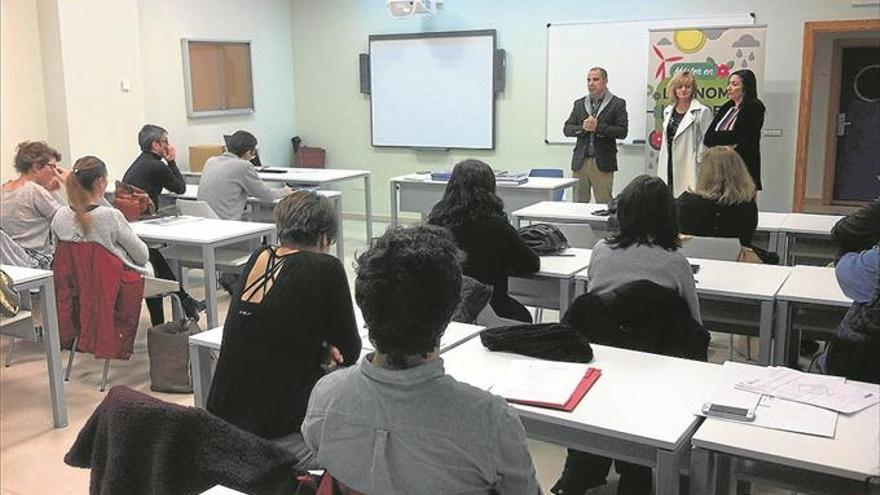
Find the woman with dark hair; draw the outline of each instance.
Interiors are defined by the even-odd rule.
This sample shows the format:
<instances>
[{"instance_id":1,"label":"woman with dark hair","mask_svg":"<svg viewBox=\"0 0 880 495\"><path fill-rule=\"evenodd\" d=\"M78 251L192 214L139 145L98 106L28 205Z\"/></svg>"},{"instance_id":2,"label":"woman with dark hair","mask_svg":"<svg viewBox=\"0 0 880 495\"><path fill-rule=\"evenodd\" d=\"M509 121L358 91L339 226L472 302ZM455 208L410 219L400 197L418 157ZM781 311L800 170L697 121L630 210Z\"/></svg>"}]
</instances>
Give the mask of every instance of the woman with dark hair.
<instances>
[{"instance_id":1,"label":"woman with dark hair","mask_svg":"<svg viewBox=\"0 0 880 495\"><path fill-rule=\"evenodd\" d=\"M3 184L0 190L0 227L20 247L46 255L51 255L50 223L57 210L65 204L59 192L61 186L67 178L69 172L57 165L62 155L43 141L30 142L26 141L18 144L13 166L20 176ZM45 265L49 265L50 259L46 257Z\"/></svg>"},{"instance_id":2,"label":"woman with dark hair","mask_svg":"<svg viewBox=\"0 0 880 495\"><path fill-rule=\"evenodd\" d=\"M723 145L732 146L742 158L759 192L762 188L761 174L760 139L766 108L757 96L757 83L754 73L746 68L734 72L730 75L727 90L729 101L719 108L704 138L704 144L709 147Z\"/></svg>"},{"instance_id":3,"label":"woman with dark hair","mask_svg":"<svg viewBox=\"0 0 880 495\"><path fill-rule=\"evenodd\" d=\"M599 241L593 249L588 270L588 292L607 293L622 285L641 280L648 280L661 286L676 290L687 302L694 320L701 321L693 274L688 260L677 251L680 246L678 225L674 198L662 178L641 175L632 180L619 197L617 214L621 230L613 237Z\"/></svg>"},{"instance_id":4,"label":"woman with dark hair","mask_svg":"<svg viewBox=\"0 0 880 495\"><path fill-rule=\"evenodd\" d=\"M109 206L104 198L107 185L107 168L103 161L93 156L85 156L76 161L72 171L67 177L66 183L69 205L61 208L56 212L51 224L52 231L59 241L76 242L93 242L99 244L121 260L128 267L148 276L153 276L153 270L149 263L149 256L147 246L134 232L121 211Z\"/></svg>"},{"instance_id":5,"label":"woman with dark hair","mask_svg":"<svg viewBox=\"0 0 880 495\"><path fill-rule=\"evenodd\" d=\"M458 163L454 168L443 197L433 208L428 217L428 223L447 228L452 234L458 246L466 255L462 265L463 273L493 287L494 291L490 303L496 314L501 317L531 323L531 314L523 305L508 295L508 276L532 274L540 270L540 259L519 237L516 231L510 224L503 210L503 202L495 193L496 187L494 171L485 163L472 158Z\"/></svg>"},{"instance_id":6,"label":"woman with dark hair","mask_svg":"<svg viewBox=\"0 0 880 495\"><path fill-rule=\"evenodd\" d=\"M245 430L267 439L271 439L304 457L308 454L299 432L312 388L325 372L327 364L349 366L358 360L361 348L349 287L342 262L327 253L337 234L336 212L329 200L313 192L299 191L284 198L274 209L280 246L263 246L253 254L243 270L243 289L233 297L225 322L220 354L207 403L208 411Z\"/></svg>"}]
</instances>

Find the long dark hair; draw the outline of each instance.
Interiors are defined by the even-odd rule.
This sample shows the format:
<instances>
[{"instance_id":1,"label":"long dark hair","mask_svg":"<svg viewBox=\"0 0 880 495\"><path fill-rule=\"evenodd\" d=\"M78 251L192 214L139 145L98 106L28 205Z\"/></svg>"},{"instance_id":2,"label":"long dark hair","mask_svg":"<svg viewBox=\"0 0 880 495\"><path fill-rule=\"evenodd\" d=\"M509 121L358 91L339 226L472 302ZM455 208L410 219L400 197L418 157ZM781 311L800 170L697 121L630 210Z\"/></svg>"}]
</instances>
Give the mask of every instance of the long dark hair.
<instances>
[{"instance_id":1,"label":"long dark hair","mask_svg":"<svg viewBox=\"0 0 880 495\"><path fill-rule=\"evenodd\" d=\"M741 69L730 74L730 77L735 76L739 77L743 88L743 100L757 100L757 82L756 77L752 71L748 69Z\"/></svg>"},{"instance_id":2,"label":"long dark hair","mask_svg":"<svg viewBox=\"0 0 880 495\"><path fill-rule=\"evenodd\" d=\"M620 195L618 201L617 216L620 226L620 232L608 240L612 248L626 248L633 244L658 245L667 250L677 250L680 246L679 231L673 195L661 178L645 175L640 175L631 181Z\"/></svg>"},{"instance_id":3,"label":"long dark hair","mask_svg":"<svg viewBox=\"0 0 880 495\"><path fill-rule=\"evenodd\" d=\"M495 193L496 189L495 176L490 166L484 162L474 159L467 159L456 164L454 168L442 198L432 209L428 217L428 223L452 229L453 228L475 223L483 219L503 215L503 202Z\"/></svg>"},{"instance_id":4,"label":"long dark hair","mask_svg":"<svg viewBox=\"0 0 880 495\"><path fill-rule=\"evenodd\" d=\"M76 161L72 171L68 176L66 183L68 198L71 209L75 212L75 219L85 234L90 233L92 221L88 211L90 194L94 192L95 184L100 177L107 178L107 169L105 163L97 157L91 156L84 156Z\"/></svg>"}]
</instances>

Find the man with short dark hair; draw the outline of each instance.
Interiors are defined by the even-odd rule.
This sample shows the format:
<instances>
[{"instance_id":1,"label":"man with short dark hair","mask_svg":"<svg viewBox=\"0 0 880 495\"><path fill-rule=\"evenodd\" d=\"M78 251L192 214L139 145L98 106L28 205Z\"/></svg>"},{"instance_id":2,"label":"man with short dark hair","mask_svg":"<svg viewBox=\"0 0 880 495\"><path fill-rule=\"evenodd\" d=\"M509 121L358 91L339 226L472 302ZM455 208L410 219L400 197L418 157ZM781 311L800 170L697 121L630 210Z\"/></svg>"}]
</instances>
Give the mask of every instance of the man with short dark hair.
<instances>
[{"instance_id":1,"label":"man with short dark hair","mask_svg":"<svg viewBox=\"0 0 880 495\"><path fill-rule=\"evenodd\" d=\"M123 182L137 187L145 191L157 207L159 196L164 188L179 195L186 191L186 185L183 177L176 164L176 148L170 144L167 131L159 126L148 124L143 126L138 135L138 142L142 152L129 167L123 178ZM150 262L157 277L168 280L177 280L167 261L157 248L149 248ZM178 293L185 312L188 317L198 319L199 312L204 310L204 303L193 298L182 287ZM146 298L152 324L157 325L164 322L163 302L161 297Z\"/></svg>"},{"instance_id":2,"label":"man with short dark hair","mask_svg":"<svg viewBox=\"0 0 880 495\"><path fill-rule=\"evenodd\" d=\"M590 202L592 189L598 202L607 204L612 199L613 175L617 168L617 149L616 140L626 138L628 131L628 119L625 100L614 95L607 89L608 76L606 70L600 67L593 67L588 71L587 82L588 95L575 101L570 116L564 125L563 134L577 139L571 163L572 175L579 179L577 201L582 202Z\"/></svg>"},{"instance_id":3,"label":"man with short dark hair","mask_svg":"<svg viewBox=\"0 0 880 495\"><path fill-rule=\"evenodd\" d=\"M341 482L358 492L390 494L485 493L534 495L540 491L522 427L516 412L500 397L459 382L445 374L438 350L440 339L458 302L461 283L460 254L447 231L436 226L423 226L412 228L391 228L358 258L356 296L376 351L360 360L359 365L324 376L313 389L301 431L318 464Z\"/></svg>"},{"instance_id":4,"label":"man with short dark hair","mask_svg":"<svg viewBox=\"0 0 880 495\"><path fill-rule=\"evenodd\" d=\"M260 178L251 161L257 154L257 140L254 135L246 131L239 130L227 138L227 151L221 155L208 159L201 175L199 183L198 199L207 202L220 219L241 220L248 198L253 197L265 202L270 202L282 198L291 192L287 187L269 189Z\"/></svg>"}]
</instances>

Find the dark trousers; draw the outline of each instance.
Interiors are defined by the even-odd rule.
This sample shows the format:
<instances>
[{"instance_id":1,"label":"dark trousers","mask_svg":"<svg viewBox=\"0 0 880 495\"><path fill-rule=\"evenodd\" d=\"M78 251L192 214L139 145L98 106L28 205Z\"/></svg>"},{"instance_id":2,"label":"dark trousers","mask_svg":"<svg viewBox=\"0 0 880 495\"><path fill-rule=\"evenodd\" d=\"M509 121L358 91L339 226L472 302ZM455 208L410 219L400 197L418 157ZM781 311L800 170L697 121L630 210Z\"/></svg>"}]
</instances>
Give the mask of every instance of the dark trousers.
<instances>
[{"instance_id":1,"label":"dark trousers","mask_svg":"<svg viewBox=\"0 0 880 495\"><path fill-rule=\"evenodd\" d=\"M587 489L594 488L605 484L612 462L615 464L615 469L620 476L617 491L617 495L649 495L652 489L653 475L651 468L595 455L571 449L568 449L568 453L561 478L557 482L552 491L561 495L583 495Z\"/></svg>"},{"instance_id":2,"label":"dark trousers","mask_svg":"<svg viewBox=\"0 0 880 495\"><path fill-rule=\"evenodd\" d=\"M153 267L156 277L162 279L176 281L176 277L167 261L158 249L149 248L149 260ZM157 325L165 323L163 303L163 298L159 297L145 298L149 313L152 325ZM182 287L177 293L182 302L190 297Z\"/></svg>"}]
</instances>

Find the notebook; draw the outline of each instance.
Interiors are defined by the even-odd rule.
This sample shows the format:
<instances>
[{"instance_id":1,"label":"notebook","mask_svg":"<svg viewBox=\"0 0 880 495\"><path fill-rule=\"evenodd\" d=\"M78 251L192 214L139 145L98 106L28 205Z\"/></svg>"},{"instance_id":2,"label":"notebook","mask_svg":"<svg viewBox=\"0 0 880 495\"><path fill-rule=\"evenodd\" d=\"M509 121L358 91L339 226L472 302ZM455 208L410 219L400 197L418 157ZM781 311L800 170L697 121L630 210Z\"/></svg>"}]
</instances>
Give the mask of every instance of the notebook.
<instances>
[{"instance_id":1,"label":"notebook","mask_svg":"<svg viewBox=\"0 0 880 495\"><path fill-rule=\"evenodd\" d=\"M531 360L512 362L501 379L492 386L491 391L503 397L510 403L555 409L569 412L574 410L585 395L601 375L601 370L578 363L569 363Z\"/></svg>"}]
</instances>

